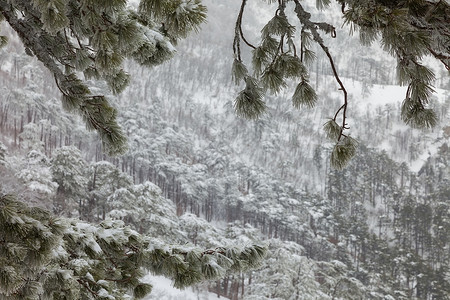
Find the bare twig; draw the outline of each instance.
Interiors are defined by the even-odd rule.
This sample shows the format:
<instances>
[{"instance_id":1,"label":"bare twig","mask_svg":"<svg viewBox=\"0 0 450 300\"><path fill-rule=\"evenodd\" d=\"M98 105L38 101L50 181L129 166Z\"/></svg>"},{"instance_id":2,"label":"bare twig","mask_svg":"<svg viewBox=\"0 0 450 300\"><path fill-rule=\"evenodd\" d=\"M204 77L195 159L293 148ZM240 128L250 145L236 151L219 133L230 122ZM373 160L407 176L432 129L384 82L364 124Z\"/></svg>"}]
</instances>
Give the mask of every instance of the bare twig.
<instances>
[{"instance_id":1,"label":"bare twig","mask_svg":"<svg viewBox=\"0 0 450 300\"><path fill-rule=\"evenodd\" d=\"M250 47L254 49L256 49L256 47L248 42L244 36L242 28L242 22L243 14L246 3L247 0L242 0L241 6L235 26L235 35L233 45L233 51L238 60L241 61L240 39L241 37L244 42L246 44Z\"/></svg>"},{"instance_id":2,"label":"bare twig","mask_svg":"<svg viewBox=\"0 0 450 300\"><path fill-rule=\"evenodd\" d=\"M84 286L94 297L98 297L99 295L99 294L91 289L89 285L86 281L87 280L82 279L78 279L77 282Z\"/></svg>"},{"instance_id":3,"label":"bare twig","mask_svg":"<svg viewBox=\"0 0 450 300\"><path fill-rule=\"evenodd\" d=\"M450 57L449 55L445 55L441 53L438 53L431 48L429 47L427 48L433 56L441 61L444 65L446 69L450 71Z\"/></svg>"},{"instance_id":4,"label":"bare twig","mask_svg":"<svg viewBox=\"0 0 450 300\"><path fill-rule=\"evenodd\" d=\"M246 2L246 0L243 0L241 6L240 11L238 17L238 22L239 32L242 39L248 46L254 49L256 49L256 47L248 42L244 36L242 28L242 22L243 14Z\"/></svg>"}]
</instances>

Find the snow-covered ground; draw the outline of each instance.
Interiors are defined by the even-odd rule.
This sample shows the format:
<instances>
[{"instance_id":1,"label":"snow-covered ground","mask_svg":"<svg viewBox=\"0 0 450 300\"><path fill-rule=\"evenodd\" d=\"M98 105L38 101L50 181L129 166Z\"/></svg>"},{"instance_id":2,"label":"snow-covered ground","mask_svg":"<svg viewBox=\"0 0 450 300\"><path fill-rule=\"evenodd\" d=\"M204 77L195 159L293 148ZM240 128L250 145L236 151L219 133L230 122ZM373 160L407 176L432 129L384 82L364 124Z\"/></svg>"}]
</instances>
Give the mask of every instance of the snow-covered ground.
<instances>
[{"instance_id":1,"label":"snow-covered ground","mask_svg":"<svg viewBox=\"0 0 450 300\"><path fill-rule=\"evenodd\" d=\"M381 85L375 84L365 87L361 82L352 80L344 77L343 81L349 94L349 106L353 106L360 111L364 110L373 111L380 107L384 107L387 105L391 105L391 107L399 107L405 97L407 87L395 85ZM420 154L418 158L413 161L409 162L408 166L410 167L411 171L418 172L428 158L429 157L436 154L441 144L437 139L442 136L442 131L438 129L432 133L428 133L435 142L428 143L426 149ZM432 99L439 103L445 103L450 97L449 91L441 89L435 89ZM391 146L387 140L375 147L380 150L385 150L389 153L391 153ZM396 124L397 129L401 129L405 130L409 128L407 124ZM420 134L416 128L416 134Z\"/></svg>"},{"instance_id":2,"label":"snow-covered ground","mask_svg":"<svg viewBox=\"0 0 450 300\"><path fill-rule=\"evenodd\" d=\"M153 285L153 289L150 295L143 299L146 300L207 300L218 299L218 296L215 294L207 292L204 288L189 287L183 290L177 289L173 287L171 280L161 276L148 275L142 280Z\"/></svg>"}]
</instances>

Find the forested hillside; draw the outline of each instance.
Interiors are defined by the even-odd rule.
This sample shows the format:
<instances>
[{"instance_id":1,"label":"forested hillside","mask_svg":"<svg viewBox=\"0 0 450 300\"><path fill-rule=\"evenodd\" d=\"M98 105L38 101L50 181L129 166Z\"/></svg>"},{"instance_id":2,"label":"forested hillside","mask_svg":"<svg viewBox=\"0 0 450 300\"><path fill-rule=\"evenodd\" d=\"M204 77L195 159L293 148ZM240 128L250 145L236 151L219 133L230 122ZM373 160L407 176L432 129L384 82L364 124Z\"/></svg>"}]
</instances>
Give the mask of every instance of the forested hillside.
<instances>
[{"instance_id":1,"label":"forested hillside","mask_svg":"<svg viewBox=\"0 0 450 300\"><path fill-rule=\"evenodd\" d=\"M344 170L330 168L330 153L334 145L326 139L322 125L333 116L340 104L338 85L334 81L326 56L316 49L317 60L311 64L310 84L317 89L318 102L315 108L294 108L289 98L295 85L277 94L267 96L267 112L257 120L250 121L237 117L232 105L240 86L235 86L231 77L233 28L229 27L239 9L239 4L208 0L208 21L198 33L179 43L175 57L158 67L146 68L128 60L125 65L132 76L130 84L121 95L108 95L119 112L118 121L127 137L129 149L124 155L112 157L106 155L96 133L88 132L79 117L64 111L54 79L35 58L26 55L21 43L10 28L1 27L11 41L0 52L0 194L14 193L19 198L62 216L79 219L108 229L117 225L109 219L122 221L137 232L171 244L191 243L205 249L234 245L242 247L256 243L266 243L269 251L260 268L224 275L222 279L205 283L197 288L231 299L450 299L450 81L447 70L436 65L435 93L432 104L440 120L434 129L414 130L401 122L400 109L406 88L397 86L394 60L376 46L362 47L356 37L348 36L349 27L341 28L342 20L333 10L319 11L310 3L317 18L325 18L336 25L339 39L326 39L349 94L349 122L351 134L359 143L356 155ZM248 3L246 22L242 25L249 39L256 38L271 12L259 3ZM92 85L103 93L108 93L104 83L92 81Z\"/></svg>"}]
</instances>

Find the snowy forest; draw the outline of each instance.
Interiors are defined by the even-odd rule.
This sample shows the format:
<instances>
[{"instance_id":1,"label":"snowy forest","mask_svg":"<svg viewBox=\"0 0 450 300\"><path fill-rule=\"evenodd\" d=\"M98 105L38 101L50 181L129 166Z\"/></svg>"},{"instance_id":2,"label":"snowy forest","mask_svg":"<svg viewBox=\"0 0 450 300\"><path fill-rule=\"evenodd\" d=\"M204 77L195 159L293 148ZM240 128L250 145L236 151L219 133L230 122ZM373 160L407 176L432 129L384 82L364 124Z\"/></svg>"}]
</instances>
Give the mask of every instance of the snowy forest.
<instances>
[{"instance_id":1,"label":"snowy forest","mask_svg":"<svg viewBox=\"0 0 450 300\"><path fill-rule=\"evenodd\" d=\"M121 155L109 155L97 132L88 130L81 117L61 105L61 92L53 75L24 45L14 30L3 21L0 34L9 38L0 53L0 299L218 299L246 300L283 299L450 299L450 72L437 60L425 56L424 61L435 73L430 105L438 118L433 128L416 129L403 122L401 106L408 87L398 85L396 59L383 50L379 40L367 47L343 20L340 6L333 3L326 9L316 9L316 1L301 1L316 20L325 20L336 27L335 37L323 35L348 95L347 121L350 135L359 143L354 156L342 170L329 164L335 142L328 140L323 125L334 116L343 99L327 56L317 44L311 43L308 82L318 95L315 107L293 107L291 97L297 84L289 79L284 90L265 94L266 111L256 119L246 119L236 113L234 100L243 86L232 75L234 27L241 5L240 1L203 0L207 10L207 21L175 45L173 57L157 66L148 67L132 60L124 59L124 69L131 75L127 86L122 93L112 92L102 80L89 79L90 90L106 95L117 112L117 121L126 137L128 150ZM247 40L256 42L265 24L273 17L275 1L248 0L241 27ZM155 261L140 263L145 258L123 255L117 248L122 242L136 254L140 248ZM118 279L118 264L124 264L131 285ZM25 247L47 252L45 258L34 252L35 260L27 259L32 254ZM170 278L170 284L163 283L155 274ZM242 49L242 57L251 61L250 52ZM193 276L191 268L201 268L201 275ZM20 235L31 239L20 246ZM197 259L204 264L200 267L191 262ZM57 295L55 286L64 291Z\"/></svg>"}]
</instances>

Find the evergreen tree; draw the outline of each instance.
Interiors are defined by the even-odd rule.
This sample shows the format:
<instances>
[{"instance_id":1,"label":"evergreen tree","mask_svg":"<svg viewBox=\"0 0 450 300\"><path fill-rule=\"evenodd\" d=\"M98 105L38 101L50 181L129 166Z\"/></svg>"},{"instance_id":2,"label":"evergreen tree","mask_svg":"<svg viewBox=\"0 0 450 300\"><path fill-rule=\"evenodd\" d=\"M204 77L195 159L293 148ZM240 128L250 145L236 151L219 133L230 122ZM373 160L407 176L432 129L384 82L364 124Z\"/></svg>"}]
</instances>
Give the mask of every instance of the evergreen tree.
<instances>
[{"instance_id":1,"label":"evergreen tree","mask_svg":"<svg viewBox=\"0 0 450 300\"><path fill-rule=\"evenodd\" d=\"M262 266L262 268L252 274L252 284L246 288L244 299L254 300L271 299L284 299L288 300L301 299L309 300L316 299L332 299L323 292L316 276L319 271L318 266L306 257L301 255L302 247L296 243L277 240L278 239L271 239L268 254Z\"/></svg>"},{"instance_id":2,"label":"evergreen tree","mask_svg":"<svg viewBox=\"0 0 450 300\"><path fill-rule=\"evenodd\" d=\"M31 199L36 199L41 202L49 198L53 197L56 191L58 184L53 180L50 168L50 161L47 156L40 152L35 150L32 150L27 154L26 159L19 164L19 169L16 175L19 179L27 188L30 192Z\"/></svg>"},{"instance_id":3,"label":"evergreen tree","mask_svg":"<svg viewBox=\"0 0 450 300\"><path fill-rule=\"evenodd\" d=\"M126 174L122 172L112 164L106 161L100 161L91 165L89 169L89 177L88 186L89 198L85 210L86 214L81 216L84 218L91 221L100 220L104 220L108 211L110 210L108 199L117 189L124 188L130 188L132 185L132 179Z\"/></svg>"},{"instance_id":4,"label":"evergreen tree","mask_svg":"<svg viewBox=\"0 0 450 300\"><path fill-rule=\"evenodd\" d=\"M7 151L7 147L1 142L0 143L0 165L4 165L5 164L5 160Z\"/></svg>"},{"instance_id":5,"label":"evergreen tree","mask_svg":"<svg viewBox=\"0 0 450 300\"><path fill-rule=\"evenodd\" d=\"M54 205L55 212L59 213L63 212L69 215L72 215L74 211L77 211L79 218L82 214L83 210L88 181L86 172L87 164L82 157L80 151L76 148L72 146L69 146L60 148L55 151L51 161L51 168L53 179L58 185Z\"/></svg>"},{"instance_id":6,"label":"evergreen tree","mask_svg":"<svg viewBox=\"0 0 450 300\"><path fill-rule=\"evenodd\" d=\"M162 197L160 188L148 181L147 182L127 188L121 188L116 190L107 200L110 211L106 214L109 217L122 220L127 224L131 224L139 233L144 233L154 237L160 237L172 240L180 234L177 231L179 225L175 223L176 217L174 204L169 200Z\"/></svg>"},{"instance_id":7,"label":"evergreen tree","mask_svg":"<svg viewBox=\"0 0 450 300\"><path fill-rule=\"evenodd\" d=\"M96 226L73 219L58 218L41 209L31 208L9 195L1 195L0 200L0 227L2 231L0 238L0 299L16 300L23 299L116 299L142 298L151 291L151 285L142 282L141 278L149 271L157 275L162 275L173 279L175 287L183 287L222 276L228 271L244 271L259 264L265 252L265 248L257 245L250 245L239 248L232 247L228 248L220 247L209 250L203 250L191 245L176 246L164 243L160 240L141 235L128 227L124 226L123 222L107 220Z\"/></svg>"}]
</instances>

